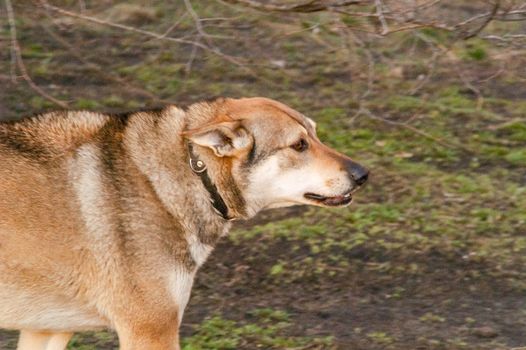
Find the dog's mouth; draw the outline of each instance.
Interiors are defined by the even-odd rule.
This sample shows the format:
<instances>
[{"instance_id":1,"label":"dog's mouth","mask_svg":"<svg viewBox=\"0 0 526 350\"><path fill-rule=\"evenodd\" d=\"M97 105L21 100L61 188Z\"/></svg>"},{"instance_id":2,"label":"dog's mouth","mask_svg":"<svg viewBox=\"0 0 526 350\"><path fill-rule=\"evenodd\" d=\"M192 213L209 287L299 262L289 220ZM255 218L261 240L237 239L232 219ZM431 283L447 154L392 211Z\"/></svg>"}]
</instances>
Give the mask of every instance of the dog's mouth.
<instances>
[{"instance_id":1,"label":"dog's mouth","mask_svg":"<svg viewBox=\"0 0 526 350\"><path fill-rule=\"evenodd\" d=\"M332 206L332 207L348 205L352 202L352 198L351 191L350 191L342 195L334 196L329 197L313 193L304 193L304 197L310 200L318 203L325 206Z\"/></svg>"}]
</instances>

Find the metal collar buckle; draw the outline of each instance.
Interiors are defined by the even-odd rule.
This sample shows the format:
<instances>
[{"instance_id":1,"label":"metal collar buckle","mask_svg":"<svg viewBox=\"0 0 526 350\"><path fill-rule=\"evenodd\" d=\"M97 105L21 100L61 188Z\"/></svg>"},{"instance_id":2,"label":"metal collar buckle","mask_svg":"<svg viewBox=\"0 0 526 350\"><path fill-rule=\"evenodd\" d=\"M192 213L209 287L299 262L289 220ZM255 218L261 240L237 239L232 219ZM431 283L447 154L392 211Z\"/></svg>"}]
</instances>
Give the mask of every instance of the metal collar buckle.
<instances>
[{"instance_id":1,"label":"metal collar buckle","mask_svg":"<svg viewBox=\"0 0 526 350\"><path fill-rule=\"evenodd\" d=\"M207 168L206 164L202 161L197 159L193 159L191 156L189 159L189 164L191 169L196 173L203 173Z\"/></svg>"}]
</instances>

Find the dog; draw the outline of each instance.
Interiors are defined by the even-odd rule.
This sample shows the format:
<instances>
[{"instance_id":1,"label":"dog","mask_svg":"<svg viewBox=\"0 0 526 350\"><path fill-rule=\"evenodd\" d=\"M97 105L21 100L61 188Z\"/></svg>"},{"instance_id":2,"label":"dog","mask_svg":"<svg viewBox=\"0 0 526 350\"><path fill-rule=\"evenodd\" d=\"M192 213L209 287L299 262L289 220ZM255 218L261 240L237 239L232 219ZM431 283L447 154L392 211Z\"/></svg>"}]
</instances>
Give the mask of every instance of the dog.
<instances>
[{"instance_id":1,"label":"dog","mask_svg":"<svg viewBox=\"0 0 526 350\"><path fill-rule=\"evenodd\" d=\"M226 235L233 221L247 219L264 209L304 204L326 207L341 207L351 203L353 194L368 179L368 170L354 161L322 144L316 136L316 123L282 103L266 98L220 98L212 101L196 103L186 108L171 105L159 110L113 115L82 111L52 112L13 122L0 122L0 328L20 330L18 350L63 350L74 332L110 328L117 331L121 349L180 349L178 331L197 270L205 261L220 238Z\"/></svg>"}]
</instances>

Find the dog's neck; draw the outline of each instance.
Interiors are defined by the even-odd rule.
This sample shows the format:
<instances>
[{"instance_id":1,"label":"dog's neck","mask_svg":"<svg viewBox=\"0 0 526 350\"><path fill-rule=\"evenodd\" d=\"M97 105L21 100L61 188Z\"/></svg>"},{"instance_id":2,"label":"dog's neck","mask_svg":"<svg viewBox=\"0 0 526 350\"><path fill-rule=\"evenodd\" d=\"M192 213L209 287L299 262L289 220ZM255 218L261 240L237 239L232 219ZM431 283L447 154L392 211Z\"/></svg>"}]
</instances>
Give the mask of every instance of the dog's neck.
<instances>
[{"instance_id":1,"label":"dog's neck","mask_svg":"<svg viewBox=\"0 0 526 350\"><path fill-rule=\"evenodd\" d=\"M161 115L154 120L145 120L153 117L146 115L137 115L131 122L127 129L129 143L127 147L133 160L139 169L148 179L155 191L157 196L169 213L189 232L195 236L201 243L212 246L216 244L219 238L225 235L232 224L216 213L210 202L210 194L203 185L201 179L191 169L188 162L188 154L185 142L180 135L186 127L187 114L182 110L171 105L161 112ZM217 171L212 167L211 172Z\"/></svg>"},{"instance_id":2,"label":"dog's neck","mask_svg":"<svg viewBox=\"0 0 526 350\"><path fill-rule=\"evenodd\" d=\"M223 218L226 216L233 219L247 219L255 214L247 208L247 204L240 188L243 184L233 179L234 168L234 162L230 159L226 157L219 159L210 148L205 147L195 144L192 150L193 157L197 158L205 164L210 181L213 186L206 184L207 180L200 177L203 187L207 188L209 194L208 198L215 202L215 206ZM191 105L185 112L185 131L198 128L209 123L218 117L217 116L228 112L220 108L221 104L214 102L209 103L205 102ZM222 210L218 201L223 201L226 207ZM213 194L212 187L217 187L217 194ZM186 153L191 157L187 149Z\"/></svg>"}]
</instances>

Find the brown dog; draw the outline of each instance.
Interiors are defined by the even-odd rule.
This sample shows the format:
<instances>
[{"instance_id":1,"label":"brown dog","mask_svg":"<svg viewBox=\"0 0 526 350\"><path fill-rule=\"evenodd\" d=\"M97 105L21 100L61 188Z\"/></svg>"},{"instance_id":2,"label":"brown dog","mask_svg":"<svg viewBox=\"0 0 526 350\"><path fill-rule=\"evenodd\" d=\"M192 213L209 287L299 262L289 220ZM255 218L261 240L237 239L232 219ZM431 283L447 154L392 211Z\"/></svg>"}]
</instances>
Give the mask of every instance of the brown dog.
<instances>
[{"instance_id":1,"label":"brown dog","mask_svg":"<svg viewBox=\"0 0 526 350\"><path fill-rule=\"evenodd\" d=\"M262 98L221 99L208 103L197 103L184 110L171 105L160 111L138 112L123 116L114 116L88 112L65 112L49 113L17 122L0 124L0 327L22 330L18 349L43 350L63 350L73 332L111 327L117 331L122 349L179 349L178 330L197 269L205 261L219 238L227 233L231 220L250 218L262 209L300 204L327 206L344 206L352 201L351 193L367 180L368 171L348 158L323 145L316 136L314 122L279 102Z\"/></svg>"}]
</instances>

